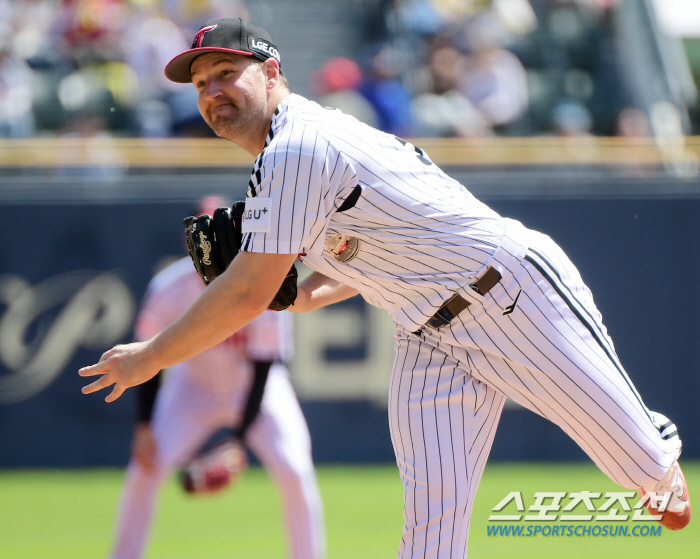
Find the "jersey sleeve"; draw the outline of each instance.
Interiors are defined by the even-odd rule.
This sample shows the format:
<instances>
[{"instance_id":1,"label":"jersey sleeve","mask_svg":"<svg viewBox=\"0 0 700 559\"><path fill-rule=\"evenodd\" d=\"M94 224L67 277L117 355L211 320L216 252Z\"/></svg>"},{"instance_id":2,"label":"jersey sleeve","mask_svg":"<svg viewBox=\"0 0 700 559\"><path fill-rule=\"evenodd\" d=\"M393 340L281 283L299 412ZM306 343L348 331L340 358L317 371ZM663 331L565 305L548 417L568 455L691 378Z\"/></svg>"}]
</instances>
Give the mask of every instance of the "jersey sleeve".
<instances>
[{"instance_id":1,"label":"jersey sleeve","mask_svg":"<svg viewBox=\"0 0 700 559\"><path fill-rule=\"evenodd\" d=\"M244 251L284 254L312 253L321 254L327 226L334 208L334 200L340 189L354 181L356 176L353 166L341 153L334 149L325 137L312 125L292 121L276 136L257 161L246 201L242 230L244 234L242 245Z\"/></svg>"}]
</instances>

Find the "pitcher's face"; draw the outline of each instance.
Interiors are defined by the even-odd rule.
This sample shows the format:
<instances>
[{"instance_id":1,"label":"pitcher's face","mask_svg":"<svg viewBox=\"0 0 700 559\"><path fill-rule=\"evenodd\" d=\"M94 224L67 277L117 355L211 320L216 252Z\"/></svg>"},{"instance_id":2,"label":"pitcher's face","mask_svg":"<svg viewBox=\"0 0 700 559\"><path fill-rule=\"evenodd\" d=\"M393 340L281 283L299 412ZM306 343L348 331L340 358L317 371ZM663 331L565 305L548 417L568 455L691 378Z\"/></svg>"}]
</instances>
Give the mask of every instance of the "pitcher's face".
<instances>
[{"instance_id":1,"label":"pitcher's face","mask_svg":"<svg viewBox=\"0 0 700 559\"><path fill-rule=\"evenodd\" d=\"M204 119L218 136L234 142L254 129L258 129L265 124L268 95L266 80L261 62L250 56L215 52L204 54L196 58L191 65L192 81L198 92L198 108Z\"/></svg>"}]
</instances>

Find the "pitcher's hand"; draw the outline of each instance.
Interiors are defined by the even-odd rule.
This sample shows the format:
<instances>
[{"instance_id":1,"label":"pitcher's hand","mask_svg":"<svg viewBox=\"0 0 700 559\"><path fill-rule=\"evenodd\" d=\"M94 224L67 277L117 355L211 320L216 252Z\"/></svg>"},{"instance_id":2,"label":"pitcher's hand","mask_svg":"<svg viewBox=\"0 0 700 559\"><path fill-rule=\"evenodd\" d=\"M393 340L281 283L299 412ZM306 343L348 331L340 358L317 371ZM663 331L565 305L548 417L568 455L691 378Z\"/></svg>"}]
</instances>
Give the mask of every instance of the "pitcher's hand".
<instances>
[{"instance_id":1,"label":"pitcher's hand","mask_svg":"<svg viewBox=\"0 0 700 559\"><path fill-rule=\"evenodd\" d=\"M127 388L143 383L157 374L161 368L152 363L148 351L148 342L138 342L129 344L116 346L102 355L100 361L95 365L84 367L79 370L79 375L85 377L102 375L99 379L83 387L81 391L85 394L92 393L107 387L114 385L112 392L105 398L105 402L112 402L121 396Z\"/></svg>"}]
</instances>

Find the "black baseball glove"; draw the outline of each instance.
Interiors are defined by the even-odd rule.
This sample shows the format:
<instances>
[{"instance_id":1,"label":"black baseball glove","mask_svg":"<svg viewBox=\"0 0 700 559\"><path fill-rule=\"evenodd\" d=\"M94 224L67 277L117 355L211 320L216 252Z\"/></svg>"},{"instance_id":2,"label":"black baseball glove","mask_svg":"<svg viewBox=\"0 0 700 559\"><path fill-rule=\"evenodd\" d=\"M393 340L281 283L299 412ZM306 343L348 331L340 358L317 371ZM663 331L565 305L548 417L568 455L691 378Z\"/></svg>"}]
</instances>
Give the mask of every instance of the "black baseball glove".
<instances>
[{"instance_id":1,"label":"black baseball glove","mask_svg":"<svg viewBox=\"0 0 700 559\"><path fill-rule=\"evenodd\" d=\"M230 208L217 208L212 216L204 214L197 217L191 216L184 219L186 240L188 251L197 272L207 285L224 272L241 249L242 235L242 217L245 206L245 202L237 202ZM285 309L295 302L297 294L297 271L293 264L278 292L269 305L270 309L279 311Z\"/></svg>"}]
</instances>

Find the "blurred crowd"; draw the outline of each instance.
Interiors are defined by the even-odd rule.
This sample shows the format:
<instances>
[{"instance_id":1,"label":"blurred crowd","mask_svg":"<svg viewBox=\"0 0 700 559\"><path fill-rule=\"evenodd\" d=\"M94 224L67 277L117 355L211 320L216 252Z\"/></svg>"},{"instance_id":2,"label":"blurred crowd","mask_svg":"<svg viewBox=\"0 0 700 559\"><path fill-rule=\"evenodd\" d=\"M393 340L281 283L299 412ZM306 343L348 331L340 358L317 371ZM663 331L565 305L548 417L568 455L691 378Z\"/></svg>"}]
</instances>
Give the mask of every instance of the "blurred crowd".
<instances>
[{"instance_id":1,"label":"blurred crowd","mask_svg":"<svg viewBox=\"0 0 700 559\"><path fill-rule=\"evenodd\" d=\"M323 104L337 107L374 126L402 136L567 135L647 135L651 129L645 112L631 104L620 81L618 45L613 36L611 9L617 0L374 0L374 13L367 18L368 45L351 58L333 57L308 77L308 91ZM169 82L163 75L163 67L174 55L188 48L191 38L205 20L218 17L250 17L247 5L241 0L0 0L0 137L117 135L155 137L211 135L197 111L194 88Z\"/></svg>"},{"instance_id":2,"label":"blurred crowd","mask_svg":"<svg viewBox=\"0 0 700 559\"><path fill-rule=\"evenodd\" d=\"M384 129L400 135L442 137L557 135L566 136L597 135L650 135L649 119L641 108L635 107L621 80L619 46L614 37L613 12L617 0L388 0L382 12L383 28L376 33L379 38L357 66L363 69L363 80L347 81L345 94L351 99L357 91L371 106L370 119ZM331 64L319 72L317 90L330 89L330 80L323 77L333 70ZM333 91L331 101L335 101L340 93Z\"/></svg>"},{"instance_id":3,"label":"blurred crowd","mask_svg":"<svg viewBox=\"0 0 700 559\"><path fill-rule=\"evenodd\" d=\"M168 81L163 74L164 65L175 55L189 47L192 38L204 21L219 17L248 17L247 5L237 0L0 0L0 137L113 135L153 137L210 135L197 111L195 93L192 87Z\"/></svg>"}]
</instances>

